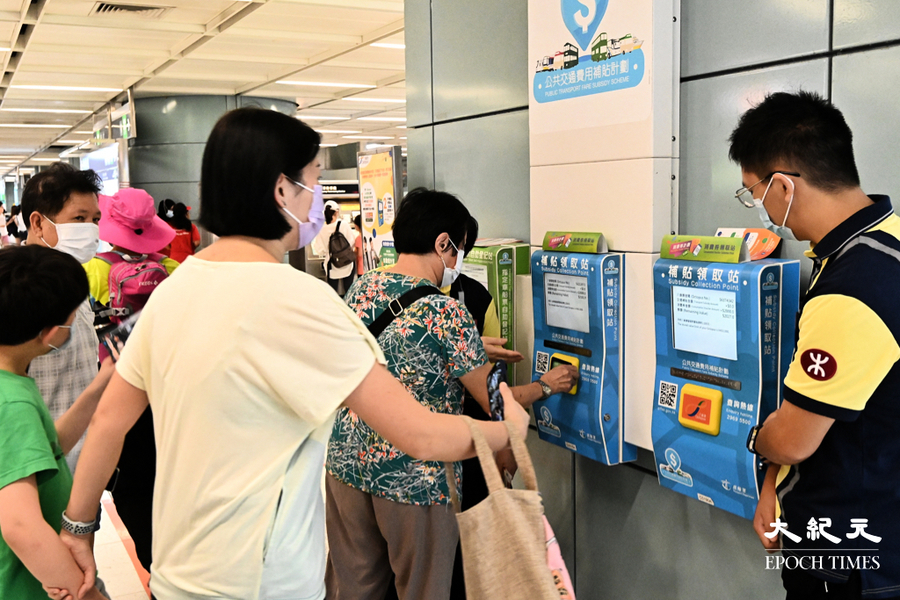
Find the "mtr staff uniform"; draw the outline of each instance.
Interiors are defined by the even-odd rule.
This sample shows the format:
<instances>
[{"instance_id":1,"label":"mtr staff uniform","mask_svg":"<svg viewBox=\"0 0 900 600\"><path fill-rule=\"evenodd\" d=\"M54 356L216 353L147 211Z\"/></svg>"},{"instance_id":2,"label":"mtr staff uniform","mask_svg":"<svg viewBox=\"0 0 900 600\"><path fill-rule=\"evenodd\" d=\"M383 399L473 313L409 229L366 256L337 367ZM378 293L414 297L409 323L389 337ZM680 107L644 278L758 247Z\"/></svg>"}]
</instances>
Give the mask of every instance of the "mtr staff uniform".
<instances>
[{"instance_id":1,"label":"mtr staff uniform","mask_svg":"<svg viewBox=\"0 0 900 600\"><path fill-rule=\"evenodd\" d=\"M783 466L776 481L782 520L791 534L782 533L783 554L801 559L812 575L825 581L845 583L854 571L859 571L864 599L900 597L900 379L900 311L896 302L900 294L900 223L887 196L870 196L875 203L859 211L830 232L806 254L814 260L812 282L799 314L795 353L785 381L784 399L801 408L836 420L817 449L807 460L792 466Z\"/></svg>"}]
</instances>

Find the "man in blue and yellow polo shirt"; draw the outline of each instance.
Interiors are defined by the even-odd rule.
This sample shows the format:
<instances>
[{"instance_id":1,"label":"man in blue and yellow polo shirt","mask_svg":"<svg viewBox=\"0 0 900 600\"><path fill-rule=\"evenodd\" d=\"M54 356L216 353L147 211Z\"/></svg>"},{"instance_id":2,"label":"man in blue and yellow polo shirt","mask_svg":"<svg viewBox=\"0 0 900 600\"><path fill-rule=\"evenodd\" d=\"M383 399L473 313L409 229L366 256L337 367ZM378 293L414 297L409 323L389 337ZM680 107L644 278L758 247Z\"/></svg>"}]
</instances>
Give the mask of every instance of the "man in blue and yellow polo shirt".
<instances>
[{"instance_id":1,"label":"man in blue and yellow polo shirt","mask_svg":"<svg viewBox=\"0 0 900 600\"><path fill-rule=\"evenodd\" d=\"M744 188L738 191L738 200L759 210L764 223L787 239L809 240L813 266L809 289L800 307L794 355L787 374L781 407L751 434L748 447L773 463L767 473L753 525L767 550L781 547L786 560L782 576L788 599L847 598L883 599L900 597L900 402L900 316L896 299L900 294L900 223L887 196L867 196L861 189L852 149L852 134L839 110L813 93L774 93L742 116L731 137L730 158L741 165Z\"/></svg>"}]
</instances>

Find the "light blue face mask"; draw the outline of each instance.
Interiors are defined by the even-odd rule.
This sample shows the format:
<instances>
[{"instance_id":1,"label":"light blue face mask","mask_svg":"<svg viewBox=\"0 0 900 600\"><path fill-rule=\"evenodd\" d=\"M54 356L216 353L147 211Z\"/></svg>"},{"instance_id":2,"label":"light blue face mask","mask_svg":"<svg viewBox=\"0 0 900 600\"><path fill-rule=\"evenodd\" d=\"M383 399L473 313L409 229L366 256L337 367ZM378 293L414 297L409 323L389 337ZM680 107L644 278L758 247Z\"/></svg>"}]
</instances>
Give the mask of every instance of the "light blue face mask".
<instances>
[{"instance_id":1,"label":"light blue face mask","mask_svg":"<svg viewBox=\"0 0 900 600\"><path fill-rule=\"evenodd\" d=\"M774 175L770 180L761 199L753 198L753 202L759 213L760 218L765 228L771 231L783 239L793 241L797 241L796 237L790 228L785 225L792 205L794 194L794 183L790 178L786 178L791 185L792 189L791 196L782 225L776 225L769 216L767 211L764 206L764 202L767 194L774 180Z\"/></svg>"}]
</instances>

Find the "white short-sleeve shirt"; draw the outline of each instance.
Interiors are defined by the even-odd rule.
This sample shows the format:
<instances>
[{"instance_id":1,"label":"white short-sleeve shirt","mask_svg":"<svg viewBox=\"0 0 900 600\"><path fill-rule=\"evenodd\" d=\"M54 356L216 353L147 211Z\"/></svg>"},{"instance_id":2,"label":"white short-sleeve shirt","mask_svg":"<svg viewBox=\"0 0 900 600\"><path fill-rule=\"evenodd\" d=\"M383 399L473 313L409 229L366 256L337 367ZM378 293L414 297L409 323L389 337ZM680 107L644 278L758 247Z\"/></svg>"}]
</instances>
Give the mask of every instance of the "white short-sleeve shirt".
<instances>
[{"instance_id":1,"label":"white short-sleeve shirt","mask_svg":"<svg viewBox=\"0 0 900 600\"><path fill-rule=\"evenodd\" d=\"M325 540L321 482L325 451L335 411L383 357L375 339L325 283L283 264L210 262L191 257L153 293L117 365L117 372L131 384L147 392L153 414L157 447L157 468L153 513L153 560L151 588L159 598L324 599Z\"/></svg>"}]
</instances>

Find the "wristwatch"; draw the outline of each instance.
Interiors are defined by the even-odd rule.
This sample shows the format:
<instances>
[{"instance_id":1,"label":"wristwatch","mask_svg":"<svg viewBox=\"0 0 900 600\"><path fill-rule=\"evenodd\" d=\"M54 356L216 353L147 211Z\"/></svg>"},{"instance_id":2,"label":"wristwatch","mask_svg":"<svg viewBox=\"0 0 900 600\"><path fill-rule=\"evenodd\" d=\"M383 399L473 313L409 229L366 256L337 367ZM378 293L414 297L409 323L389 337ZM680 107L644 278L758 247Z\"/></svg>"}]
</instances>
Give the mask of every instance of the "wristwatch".
<instances>
[{"instance_id":1,"label":"wristwatch","mask_svg":"<svg viewBox=\"0 0 900 600\"><path fill-rule=\"evenodd\" d=\"M553 390L547 383L540 379L538 379L537 382L541 386L542 394L539 400L544 400L553 394Z\"/></svg>"},{"instance_id":2,"label":"wristwatch","mask_svg":"<svg viewBox=\"0 0 900 600\"><path fill-rule=\"evenodd\" d=\"M759 432L763 425L757 425L752 427L748 435L746 443L747 450L752 453L759 455L756 449L756 443Z\"/></svg>"},{"instance_id":3,"label":"wristwatch","mask_svg":"<svg viewBox=\"0 0 900 600\"><path fill-rule=\"evenodd\" d=\"M85 536L93 533L100 529L97 519L91 522L81 522L73 521L66 516L64 511L61 518L61 529L75 536Z\"/></svg>"}]
</instances>

